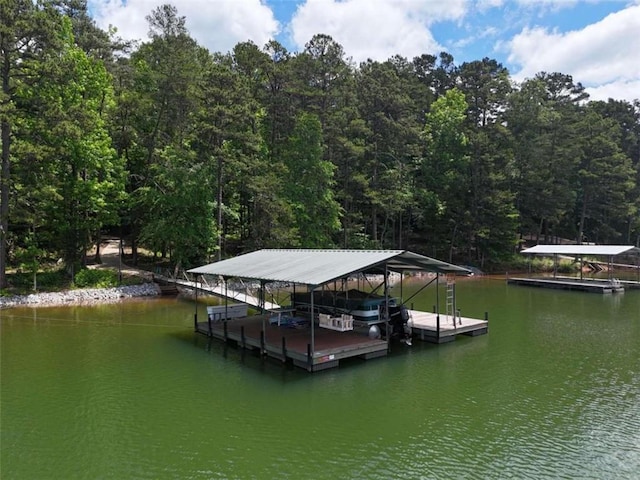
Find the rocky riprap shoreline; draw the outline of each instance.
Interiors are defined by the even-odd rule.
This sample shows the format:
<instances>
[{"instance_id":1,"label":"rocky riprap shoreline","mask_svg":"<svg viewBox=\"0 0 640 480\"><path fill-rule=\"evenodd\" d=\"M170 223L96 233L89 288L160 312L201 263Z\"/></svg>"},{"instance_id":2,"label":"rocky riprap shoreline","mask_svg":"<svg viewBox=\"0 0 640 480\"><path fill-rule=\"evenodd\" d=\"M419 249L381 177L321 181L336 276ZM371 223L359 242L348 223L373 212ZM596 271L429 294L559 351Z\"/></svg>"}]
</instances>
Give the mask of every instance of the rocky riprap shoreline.
<instances>
[{"instance_id":1,"label":"rocky riprap shoreline","mask_svg":"<svg viewBox=\"0 0 640 480\"><path fill-rule=\"evenodd\" d=\"M48 292L4 297L0 297L0 308L4 308L20 306L51 306L73 304L85 304L117 302L122 299L127 298L153 296L159 295L159 290L157 285L153 283L143 283L145 284L123 286L119 287L99 289L85 289L71 290L59 292Z\"/></svg>"}]
</instances>

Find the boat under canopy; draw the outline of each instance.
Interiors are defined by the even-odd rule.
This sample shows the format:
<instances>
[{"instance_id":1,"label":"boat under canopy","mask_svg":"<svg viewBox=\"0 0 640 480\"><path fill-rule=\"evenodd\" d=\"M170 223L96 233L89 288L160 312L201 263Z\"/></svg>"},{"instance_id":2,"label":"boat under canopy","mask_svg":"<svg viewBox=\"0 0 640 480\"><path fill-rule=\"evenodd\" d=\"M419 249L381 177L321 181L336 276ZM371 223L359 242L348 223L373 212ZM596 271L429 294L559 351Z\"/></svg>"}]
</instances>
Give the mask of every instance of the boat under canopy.
<instances>
[{"instance_id":1,"label":"boat under canopy","mask_svg":"<svg viewBox=\"0 0 640 480\"><path fill-rule=\"evenodd\" d=\"M367 323L380 321L380 310L387 303L391 306L395 306L398 301L394 298L387 298L383 295L377 294L356 289L332 291L334 290L323 290L313 293L313 300L311 292L294 292L292 295L292 304L294 308L310 309L312 304L312 299L315 307L321 313L333 314L342 313L351 315L356 322L363 322Z\"/></svg>"}]
</instances>

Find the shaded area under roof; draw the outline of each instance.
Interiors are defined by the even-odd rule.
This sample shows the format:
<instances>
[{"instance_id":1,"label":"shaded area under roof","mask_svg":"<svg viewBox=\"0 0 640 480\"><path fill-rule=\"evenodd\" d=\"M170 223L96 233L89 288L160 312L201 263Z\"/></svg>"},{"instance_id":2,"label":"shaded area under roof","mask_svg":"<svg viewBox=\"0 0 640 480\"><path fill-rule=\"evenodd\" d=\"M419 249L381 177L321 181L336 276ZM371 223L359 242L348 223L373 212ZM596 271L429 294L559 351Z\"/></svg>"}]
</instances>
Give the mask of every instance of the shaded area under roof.
<instances>
[{"instance_id":1,"label":"shaded area under roof","mask_svg":"<svg viewBox=\"0 0 640 480\"><path fill-rule=\"evenodd\" d=\"M554 254L565 255L591 255L614 256L624 254L640 254L640 248L627 245L538 245L523 250L519 253L528 254L545 254L550 255Z\"/></svg>"},{"instance_id":2,"label":"shaded area under roof","mask_svg":"<svg viewBox=\"0 0 640 480\"><path fill-rule=\"evenodd\" d=\"M404 250L331 250L309 249L264 249L188 270L189 273L293 283L312 285L320 285L343 278L355 273L368 271L378 268L381 272L385 265L392 271L424 271L440 273L453 273L464 274L471 273L468 269Z\"/></svg>"}]
</instances>

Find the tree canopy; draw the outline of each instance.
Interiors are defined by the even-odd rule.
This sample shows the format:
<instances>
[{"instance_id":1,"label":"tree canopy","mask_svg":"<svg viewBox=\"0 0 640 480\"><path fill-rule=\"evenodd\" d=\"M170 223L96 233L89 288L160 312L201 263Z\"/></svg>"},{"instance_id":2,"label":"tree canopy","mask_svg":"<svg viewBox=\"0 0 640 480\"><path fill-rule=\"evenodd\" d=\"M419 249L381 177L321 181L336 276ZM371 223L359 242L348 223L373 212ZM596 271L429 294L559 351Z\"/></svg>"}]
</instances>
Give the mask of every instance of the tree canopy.
<instances>
[{"instance_id":1,"label":"tree canopy","mask_svg":"<svg viewBox=\"0 0 640 480\"><path fill-rule=\"evenodd\" d=\"M171 256L173 263L185 267L263 247L352 248L400 248L477 265L488 265L514 253L526 238L549 242L558 237L598 243L640 243L640 101L590 101L583 85L562 72L541 72L517 85L498 61L488 58L456 65L450 53L427 52L410 60L397 54L387 60L353 64L339 43L326 34L313 35L301 52L290 52L274 39L262 47L245 41L226 53L208 51L190 36L184 17L168 3L148 12L149 38L129 46L91 21L85 3L72 0L0 0L1 149L0 206L0 287L6 286L6 269L27 257L61 258L71 276L85 261L85 251L106 232L124 232L132 246Z\"/></svg>"}]
</instances>

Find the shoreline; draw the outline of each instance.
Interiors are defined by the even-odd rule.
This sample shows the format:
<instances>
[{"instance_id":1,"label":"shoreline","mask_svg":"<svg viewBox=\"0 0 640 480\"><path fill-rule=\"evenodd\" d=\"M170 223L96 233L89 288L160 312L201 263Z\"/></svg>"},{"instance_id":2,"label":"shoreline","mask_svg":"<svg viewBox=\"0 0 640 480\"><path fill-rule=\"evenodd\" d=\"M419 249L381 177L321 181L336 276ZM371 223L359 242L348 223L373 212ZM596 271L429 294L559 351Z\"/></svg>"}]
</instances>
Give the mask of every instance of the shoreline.
<instances>
[{"instance_id":1,"label":"shoreline","mask_svg":"<svg viewBox=\"0 0 640 480\"><path fill-rule=\"evenodd\" d=\"M141 297L158 296L160 293L157 285L153 283L145 283L137 285L131 285L108 288L99 288L68 290L57 292L47 292L0 297L0 309L4 309L16 307L40 307L74 305L87 305L111 303L117 302L123 299Z\"/></svg>"}]
</instances>

